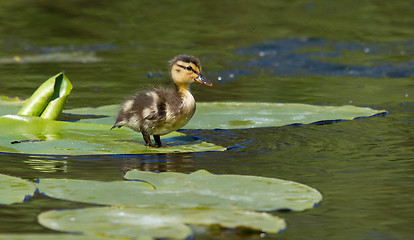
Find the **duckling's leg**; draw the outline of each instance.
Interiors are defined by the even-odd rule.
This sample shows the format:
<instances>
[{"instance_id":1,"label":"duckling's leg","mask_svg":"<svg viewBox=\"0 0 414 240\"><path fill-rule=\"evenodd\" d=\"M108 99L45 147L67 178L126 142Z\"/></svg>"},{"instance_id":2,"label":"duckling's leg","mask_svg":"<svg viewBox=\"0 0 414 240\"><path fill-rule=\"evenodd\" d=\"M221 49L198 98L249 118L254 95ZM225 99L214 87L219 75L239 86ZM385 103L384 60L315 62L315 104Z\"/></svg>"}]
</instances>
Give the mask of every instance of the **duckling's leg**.
<instances>
[{"instance_id":1,"label":"duckling's leg","mask_svg":"<svg viewBox=\"0 0 414 240\"><path fill-rule=\"evenodd\" d=\"M151 142L150 138L150 135L144 132L142 132L143 138L147 145L151 146L152 147L157 147Z\"/></svg>"},{"instance_id":2,"label":"duckling's leg","mask_svg":"<svg viewBox=\"0 0 414 240\"><path fill-rule=\"evenodd\" d=\"M155 141L157 145L157 147L161 147L162 145L160 138L160 135L153 135Z\"/></svg>"}]
</instances>

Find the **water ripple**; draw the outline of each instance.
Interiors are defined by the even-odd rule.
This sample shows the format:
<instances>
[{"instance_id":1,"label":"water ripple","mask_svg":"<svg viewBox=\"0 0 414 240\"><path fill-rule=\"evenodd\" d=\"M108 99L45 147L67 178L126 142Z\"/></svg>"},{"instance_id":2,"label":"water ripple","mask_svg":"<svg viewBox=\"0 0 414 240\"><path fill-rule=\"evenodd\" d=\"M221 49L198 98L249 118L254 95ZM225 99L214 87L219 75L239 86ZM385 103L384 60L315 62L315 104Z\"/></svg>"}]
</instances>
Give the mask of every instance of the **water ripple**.
<instances>
[{"instance_id":1,"label":"water ripple","mask_svg":"<svg viewBox=\"0 0 414 240\"><path fill-rule=\"evenodd\" d=\"M317 38L287 38L285 39L273 40L264 43L236 50L236 54L253 57L245 62L234 63L245 70L230 70L222 74L225 76L231 73L238 75L248 75L255 69L264 69L278 76L319 75L373 77L384 77L399 78L408 77L414 75L413 60L406 57L414 53L413 45L414 41L398 42L382 45L366 43L338 42Z\"/></svg>"}]
</instances>

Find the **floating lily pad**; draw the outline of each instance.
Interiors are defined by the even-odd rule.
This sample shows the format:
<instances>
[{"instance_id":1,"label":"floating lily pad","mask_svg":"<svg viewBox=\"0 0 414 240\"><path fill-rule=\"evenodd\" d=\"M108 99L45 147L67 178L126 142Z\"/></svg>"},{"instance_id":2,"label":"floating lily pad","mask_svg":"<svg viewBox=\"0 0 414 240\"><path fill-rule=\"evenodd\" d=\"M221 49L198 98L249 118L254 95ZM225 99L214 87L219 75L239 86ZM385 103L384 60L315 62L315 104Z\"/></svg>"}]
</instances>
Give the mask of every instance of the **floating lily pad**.
<instances>
[{"instance_id":1,"label":"floating lily pad","mask_svg":"<svg viewBox=\"0 0 414 240\"><path fill-rule=\"evenodd\" d=\"M118 129L110 131L111 125L97 124L75 123L45 119L39 117L8 115L0 117L0 151L7 152L21 153L40 154L74 155L107 154L130 154L153 153L189 152L208 151L222 151L226 148L189 137L181 133L174 132L162 137L164 143L167 147L159 148L151 148L146 146L140 134L133 131L127 128ZM33 140L35 142L26 142L11 144L13 141Z\"/></svg>"},{"instance_id":2,"label":"floating lily pad","mask_svg":"<svg viewBox=\"0 0 414 240\"><path fill-rule=\"evenodd\" d=\"M266 213L261 213L239 210L190 209L136 208L96 207L82 209L49 211L39 215L38 219L40 224L44 226L55 230L69 232L77 232L91 235L138 238L143 237L182 239L186 238L192 234L191 229L185 224L198 225L218 225L227 228L247 228L255 230L276 233L286 227L284 220Z\"/></svg>"},{"instance_id":3,"label":"floating lily pad","mask_svg":"<svg viewBox=\"0 0 414 240\"><path fill-rule=\"evenodd\" d=\"M0 205L4 204L8 204L19 203L25 201L29 197L33 195L36 189L35 184L26 180L16 177L0 174Z\"/></svg>"},{"instance_id":4,"label":"floating lily pad","mask_svg":"<svg viewBox=\"0 0 414 240\"><path fill-rule=\"evenodd\" d=\"M95 108L84 108L68 110L64 113L73 115L80 120L76 123L60 121L45 121L35 118L16 116L8 116L0 117L0 152L43 154L76 155L87 154L129 154L152 153L189 152L212 151L224 151L226 148L192 138L179 133L172 133L163 137L163 142L167 144L167 148L147 148L139 133L126 128L109 130L115 120L115 116L119 109L119 105L111 105ZM303 124L318 122L326 120L349 120L359 117L368 117L388 113L383 110L376 110L351 106L334 107L330 106L318 106L302 104L213 102L209 103L198 103L196 114L185 127L190 129L241 128L280 126L298 123ZM32 115L54 120L59 114L72 87L70 83L63 74L58 74L47 81L38 89L19 112L19 115ZM7 110L14 112L15 106L9 107L21 103L8 99L0 101L0 106L7 106ZM12 142L20 144L11 145Z\"/></svg>"},{"instance_id":5,"label":"floating lily pad","mask_svg":"<svg viewBox=\"0 0 414 240\"><path fill-rule=\"evenodd\" d=\"M246 128L260 127L279 126L294 124L307 124L327 120L352 120L358 117L368 117L379 114L385 114L386 110L374 110L370 108L357 107L349 105L345 106L319 106L306 104L286 103L260 103L248 102L244 103L238 102L215 102L211 103L205 103L197 105L197 110L196 114L186 127L189 128L209 128L221 128L225 129Z\"/></svg>"},{"instance_id":6,"label":"floating lily pad","mask_svg":"<svg viewBox=\"0 0 414 240\"><path fill-rule=\"evenodd\" d=\"M298 211L314 207L322 199L322 195L315 189L305 185L296 182L278 179L253 176L233 175L214 175L204 170L200 170L190 174L177 173L171 172L157 173L135 170L126 173L125 178L148 182L154 186L155 190L150 192L145 192L143 197L147 195L156 197L155 202L162 198L164 202L166 198L169 205L175 204L180 205L185 204L192 205L191 201L195 201L199 206L203 206L223 208L227 206L233 206L244 209L266 211L286 209ZM187 196L190 200L184 200Z\"/></svg>"},{"instance_id":7,"label":"floating lily pad","mask_svg":"<svg viewBox=\"0 0 414 240\"><path fill-rule=\"evenodd\" d=\"M38 185L39 192L48 196L60 199L97 204L110 205L123 205L126 198L131 202L125 205L132 205L134 201L134 198L139 197L139 193L143 191L148 191L154 189L152 185L144 182L132 181L116 181L108 182L87 180L65 179L40 179ZM132 197L128 197L128 195L132 195Z\"/></svg>"},{"instance_id":8,"label":"floating lily pad","mask_svg":"<svg viewBox=\"0 0 414 240\"><path fill-rule=\"evenodd\" d=\"M139 180L135 181L116 183L107 183L85 180L53 179L39 179L38 188L41 193L51 197L67 200L107 205L113 205L135 207L157 207L208 208L224 209L235 208L265 211L287 209L299 211L313 207L322 199L322 195L316 190L308 186L295 182L279 179L249 176L233 175L215 175L203 170L188 174L167 172L163 173L156 173L134 170L127 173L125 178ZM112 187L112 184L122 184L125 188Z\"/></svg>"},{"instance_id":9,"label":"floating lily pad","mask_svg":"<svg viewBox=\"0 0 414 240\"><path fill-rule=\"evenodd\" d=\"M361 117L369 117L377 115L383 115L388 112L384 110L376 110L365 107L358 107L349 105L345 106L319 106L306 104L284 103L235 102L201 102L197 104L197 110L194 116L184 128L191 129L226 129L249 128L260 127L283 126L293 124L306 124L329 120L351 120ZM84 115L80 121L83 122L113 124L115 120L115 116L119 109L119 105L111 105L95 108L84 108L67 110L63 113ZM94 118L94 116L103 116L99 118Z\"/></svg>"}]
</instances>

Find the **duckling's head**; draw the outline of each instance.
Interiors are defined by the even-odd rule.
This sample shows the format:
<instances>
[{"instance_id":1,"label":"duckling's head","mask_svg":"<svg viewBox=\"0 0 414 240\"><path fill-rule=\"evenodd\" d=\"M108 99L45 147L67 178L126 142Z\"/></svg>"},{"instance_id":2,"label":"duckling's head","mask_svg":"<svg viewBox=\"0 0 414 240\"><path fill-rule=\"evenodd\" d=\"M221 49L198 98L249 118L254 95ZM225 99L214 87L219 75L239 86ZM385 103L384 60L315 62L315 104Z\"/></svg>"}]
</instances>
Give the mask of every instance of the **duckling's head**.
<instances>
[{"instance_id":1,"label":"duckling's head","mask_svg":"<svg viewBox=\"0 0 414 240\"><path fill-rule=\"evenodd\" d=\"M188 84L189 84L195 81L204 84L208 86L212 86L212 83L203 76L199 59L193 56L182 54L184 55L179 55L170 61L171 67L171 75L172 79L177 86L187 88Z\"/></svg>"}]
</instances>

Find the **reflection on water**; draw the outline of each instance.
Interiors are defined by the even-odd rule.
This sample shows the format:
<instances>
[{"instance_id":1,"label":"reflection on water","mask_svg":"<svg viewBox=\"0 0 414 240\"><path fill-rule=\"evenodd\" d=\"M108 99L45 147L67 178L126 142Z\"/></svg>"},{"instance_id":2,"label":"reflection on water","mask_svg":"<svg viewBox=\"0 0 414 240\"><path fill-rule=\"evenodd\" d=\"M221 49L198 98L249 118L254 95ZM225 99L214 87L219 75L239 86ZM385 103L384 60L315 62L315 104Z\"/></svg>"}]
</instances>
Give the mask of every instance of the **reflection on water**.
<instances>
[{"instance_id":1,"label":"reflection on water","mask_svg":"<svg viewBox=\"0 0 414 240\"><path fill-rule=\"evenodd\" d=\"M169 84L167 61L181 52L198 56L203 64L203 70L211 80L217 80L212 88L193 86L192 90L197 101L289 102L328 105L342 105L351 104L389 110L389 116L347 121L334 124L227 130L184 130L183 132L229 148L227 152L208 152L189 154L166 154L91 156L46 156L40 155L0 154L0 172L33 180L40 178L67 178L111 181L122 179L124 171L137 168L142 170L190 172L203 168L213 173L239 174L274 177L302 182L321 191L325 198L318 207L304 212L274 213L286 219L289 228L279 236L265 234L262 238L259 233L248 234L238 231L215 230L211 233L197 233L197 239L409 239L413 236L412 223L414 205L412 201L414 125L413 40L414 29L413 6L407 1L387 2L371 1L254 1L197 1L190 4L178 4L172 1L20 1L2 0L0 4L1 31L0 46L0 94L27 98L39 84L55 73L65 71L74 85L67 108L98 106L119 103L127 96L150 85ZM35 219L38 213L48 209L81 207L86 205L72 202L59 201L38 195L27 203L0 207L0 232L45 233L53 232L38 225ZM27 61L16 63L16 56L31 56ZM94 57L100 61L81 60L86 56ZM62 60L53 59L46 54L57 54Z\"/></svg>"},{"instance_id":2,"label":"reflection on water","mask_svg":"<svg viewBox=\"0 0 414 240\"><path fill-rule=\"evenodd\" d=\"M38 159L34 158L30 158L30 159L24 161L28 166L29 167L40 172L48 173L63 172L67 172L67 163L66 161L52 160L43 159L43 158Z\"/></svg>"}]
</instances>

